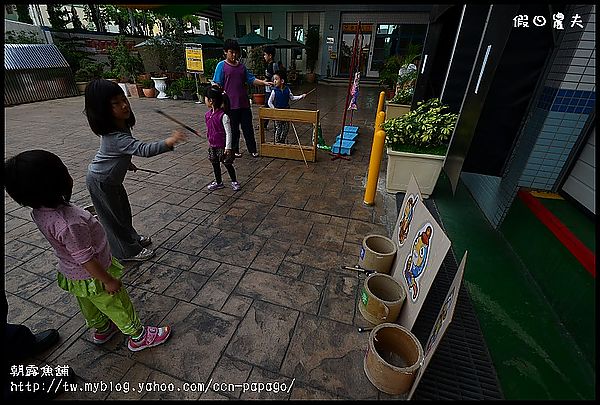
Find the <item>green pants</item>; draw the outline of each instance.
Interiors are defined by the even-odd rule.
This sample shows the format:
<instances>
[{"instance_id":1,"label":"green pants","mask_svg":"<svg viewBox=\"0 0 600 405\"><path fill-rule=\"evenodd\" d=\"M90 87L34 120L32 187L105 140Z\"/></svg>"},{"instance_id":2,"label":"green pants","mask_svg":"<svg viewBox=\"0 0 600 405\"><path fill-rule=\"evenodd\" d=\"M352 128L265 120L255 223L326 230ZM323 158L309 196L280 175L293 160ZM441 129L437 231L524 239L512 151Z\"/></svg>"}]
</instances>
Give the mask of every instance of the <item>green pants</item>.
<instances>
[{"instance_id":1,"label":"green pants","mask_svg":"<svg viewBox=\"0 0 600 405\"><path fill-rule=\"evenodd\" d=\"M91 328L104 329L110 320L126 335L135 336L139 335L142 331L142 325L128 294L124 286L116 293L112 295L106 292L102 283L98 279L78 280L71 280L66 278L60 273L57 274L58 284L62 289L68 291L76 297L82 313L86 321L86 325ZM123 266L113 257L111 266L106 271L116 278L121 278L123 270Z\"/></svg>"}]
</instances>

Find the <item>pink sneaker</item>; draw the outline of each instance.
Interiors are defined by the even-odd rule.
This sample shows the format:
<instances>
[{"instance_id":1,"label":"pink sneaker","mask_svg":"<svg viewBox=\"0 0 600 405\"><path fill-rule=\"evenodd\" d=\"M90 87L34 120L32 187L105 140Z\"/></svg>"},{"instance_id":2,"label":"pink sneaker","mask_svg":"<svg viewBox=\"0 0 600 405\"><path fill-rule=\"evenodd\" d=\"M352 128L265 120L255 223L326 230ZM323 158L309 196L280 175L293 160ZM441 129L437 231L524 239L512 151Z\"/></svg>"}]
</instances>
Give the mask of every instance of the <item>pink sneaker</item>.
<instances>
[{"instance_id":1,"label":"pink sneaker","mask_svg":"<svg viewBox=\"0 0 600 405\"><path fill-rule=\"evenodd\" d=\"M131 337L128 340L128 346L129 350L134 351L138 351L159 345L165 342L169 338L171 331L170 326L161 327L145 326L144 329L144 335L142 339L138 342L134 341Z\"/></svg>"},{"instance_id":2,"label":"pink sneaker","mask_svg":"<svg viewBox=\"0 0 600 405\"><path fill-rule=\"evenodd\" d=\"M115 335L118 330L117 326L111 321L108 329L104 332L98 332L97 328L96 331L92 333L92 341L96 344L101 344L105 343L109 340Z\"/></svg>"}]
</instances>

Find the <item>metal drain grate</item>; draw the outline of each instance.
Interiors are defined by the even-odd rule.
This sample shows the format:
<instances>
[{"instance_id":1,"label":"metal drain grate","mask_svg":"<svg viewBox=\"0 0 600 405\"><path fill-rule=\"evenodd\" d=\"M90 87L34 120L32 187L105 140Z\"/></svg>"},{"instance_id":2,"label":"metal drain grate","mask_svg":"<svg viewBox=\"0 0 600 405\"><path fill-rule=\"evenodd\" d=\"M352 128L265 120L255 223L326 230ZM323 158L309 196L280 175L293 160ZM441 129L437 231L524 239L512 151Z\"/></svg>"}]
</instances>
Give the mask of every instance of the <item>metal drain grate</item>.
<instances>
[{"instance_id":1,"label":"metal drain grate","mask_svg":"<svg viewBox=\"0 0 600 405\"><path fill-rule=\"evenodd\" d=\"M468 400L503 399L498 379L467 290L463 279L453 319L432 358L413 396L414 400ZM451 248L438 272L412 330L423 346L425 345L458 267L457 261ZM435 201L427 199L424 203L438 223L442 225ZM397 211L399 211L404 197L404 193L396 193Z\"/></svg>"}]
</instances>

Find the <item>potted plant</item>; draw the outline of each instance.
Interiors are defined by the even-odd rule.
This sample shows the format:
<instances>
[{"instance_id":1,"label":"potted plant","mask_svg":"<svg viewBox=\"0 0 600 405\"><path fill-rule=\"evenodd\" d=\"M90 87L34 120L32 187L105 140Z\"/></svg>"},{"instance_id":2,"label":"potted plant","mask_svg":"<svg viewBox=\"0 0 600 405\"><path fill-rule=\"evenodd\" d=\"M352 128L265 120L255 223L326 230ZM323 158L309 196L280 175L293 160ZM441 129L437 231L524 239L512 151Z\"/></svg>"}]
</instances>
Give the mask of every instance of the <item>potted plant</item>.
<instances>
[{"instance_id":1,"label":"potted plant","mask_svg":"<svg viewBox=\"0 0 600 405\"><path fill-rule=\"evenodd\" d=\"M306 79L308 83L314 83L316 79L315 69L319 54L319 46L320 38L318 28L312 26L308 31L306 41L306 64L307 70Z\"/></svg>"},{"instance_id":2,"label":"potted plant","mask_svg":"<svg viewBox=\"0 0 600 405\"><path fill-rule=\"evenodd\" d=\"M108 50L109 60L112 68L118 72L120 81L128 91L133 97L138 97L143 96L142 86L137 84L136 81L137 75L141 74L144 70L142 61L139 55L133 55L124 43L124 36L119 34L116 46Z\"/></svg>"},{"instance_id":3,"label":"potted plant","mask_svg":"<svg viewBox=\"0 0 600 405\"><path fill-rule=\"evenodd\" d=\"M400 66L396 75L395 94L388 103L386 101L386 119L394 118L403 115L409 111L413 96L418 74L417 67L413 62L418 59L421 53L421 46L409 43L406 53L402 58L390 61L393 65L399 60ZM389 85L394 75L390 72L385 73L388 74L386 84Z\"/></svg>"},{"instance_id":4,"label":"potted plant","mask_svg":"<svg viewBox=\"0 0 600 405\"><path fill-rule=\"evenodd\" d=\"M248 66L254 75L259 79L263 79L265 78L264 74L266 69L264 57L264 46L257 46L250 49L248 56ZM264 88L257 86L251 86L250 91L252 99L253 104L260 105L264 105L265 101L265 97Z\"/></svg>"},{"instance_id":5,"label":"potted plant","mask_svg":"<svg viewBox=\"0 0 600 405\"><path fill-rule=\"evenodd\" d=\"M384 63L379 70L379 84L384 87L386 94L386 99L391 99L394 94L394 87L396 84L398 77L398 72L401 66L401 61L400 57L396 55L392 55L386 59Z\"/></svg>"},{"instance_id":6,"label":"potted plant","mask_svg":"<svg viewBox=\"0 0 600 405\"><path fill-rule=\"evenodd\" d=\"M75 80L80 94L84 94L88 82L94 79L102 77L104 63L92 62L85 60L82 64L80 68L75 72Z\"/></svg>"},{"instance_id":7,"label":"potted plant","mask_svg":"<svg viewBox=\"0 0 600 405\"><path fill-rule=\"evenodd\" d=\"M386 118L389 119L395 118L403 115L410 111L412 100L414 93L414 88L417 76L417 70L411 70L403 75L399 74L396 86L396 92L393 98L386 103Z\"/></svg>"},{"instance_id":8,"label":"potted plant","mask_svg":"<svg viewBox=\"0 0 600 405\"><path fill-rule=\"evenodd\" d=\"M154 82L150 79L143 79L141 83L142 85L144 96L148 98L152 98L156 97L156 90L154 87Z\"/></svg>"},{"instance_id":9,"label":"potted plant","mask_svg":"<svg viewBox=\"0 0 600 405\"><path fill-rule=\"evenodd\" d=\"M102 73L102 78L118 83L119 75L116 71L110 69L103 72Z\"/></svg>"},{"instance_id":10,"label":"potted plant","mask_svg":"<svg viewBox=\"0 0 600 405\"><path fill-rule=\"evenodd\" d=\"M449 140L452 134L458 115L447 111L448 107L442 104L437 97L423 102L418 102L417 108L400 117L388 119L381 125L386 134L387 160L386 188L388 192L399 192L406 191L412 172L415 177L422 193L426 199L433 191L444 162Z\"/></svg>"},{"instance_id":11,"label":"potted plant","mask_svg":"<svg viewBox=\"0 0 600 405\"><path fill-rule=\"evenodd\" d=\"M170 96L174 99L180 98L186 100L193 100L196 93L196 84L194 78L184 76L174 80L167 89L166 94Z\"/></svg>"}]
</instances>

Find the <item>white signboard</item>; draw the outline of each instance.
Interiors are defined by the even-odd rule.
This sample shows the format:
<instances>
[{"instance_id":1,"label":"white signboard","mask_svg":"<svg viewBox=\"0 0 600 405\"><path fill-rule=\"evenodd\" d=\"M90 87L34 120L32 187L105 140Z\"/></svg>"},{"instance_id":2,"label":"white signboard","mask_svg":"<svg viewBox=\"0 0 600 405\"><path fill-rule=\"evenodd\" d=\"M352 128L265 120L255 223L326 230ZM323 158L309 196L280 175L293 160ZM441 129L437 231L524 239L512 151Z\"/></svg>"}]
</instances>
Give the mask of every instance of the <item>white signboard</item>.
<instances>
[{"instance_id":1,"label":"white signboard","mask_svg":"<svg viewBox=\"0 0 600 405\"><path fill-rule=\"evenodd\" d=\"M430 287L451 245L450 241L421 200L417 201L413 210L412 219L408 233L402 247L398 250L396 263L392 276L404 286L407 296L398 319L399 324L411 330L428 293Z\"/></svg>"},{"instance_id":2,"label":"white signboard","mask_svg":"<svg viewBox=\"0 0 600 405\"><path fill-rule=\"evenodd\" d=\"M407 190L405 194L391 239L395 242L398 250L404 245L409 232L414 212L414 208L417 201L422 201L423 199L415 177L411 173L411 177L407 187Z\"/></svg>"}]
</instances>

